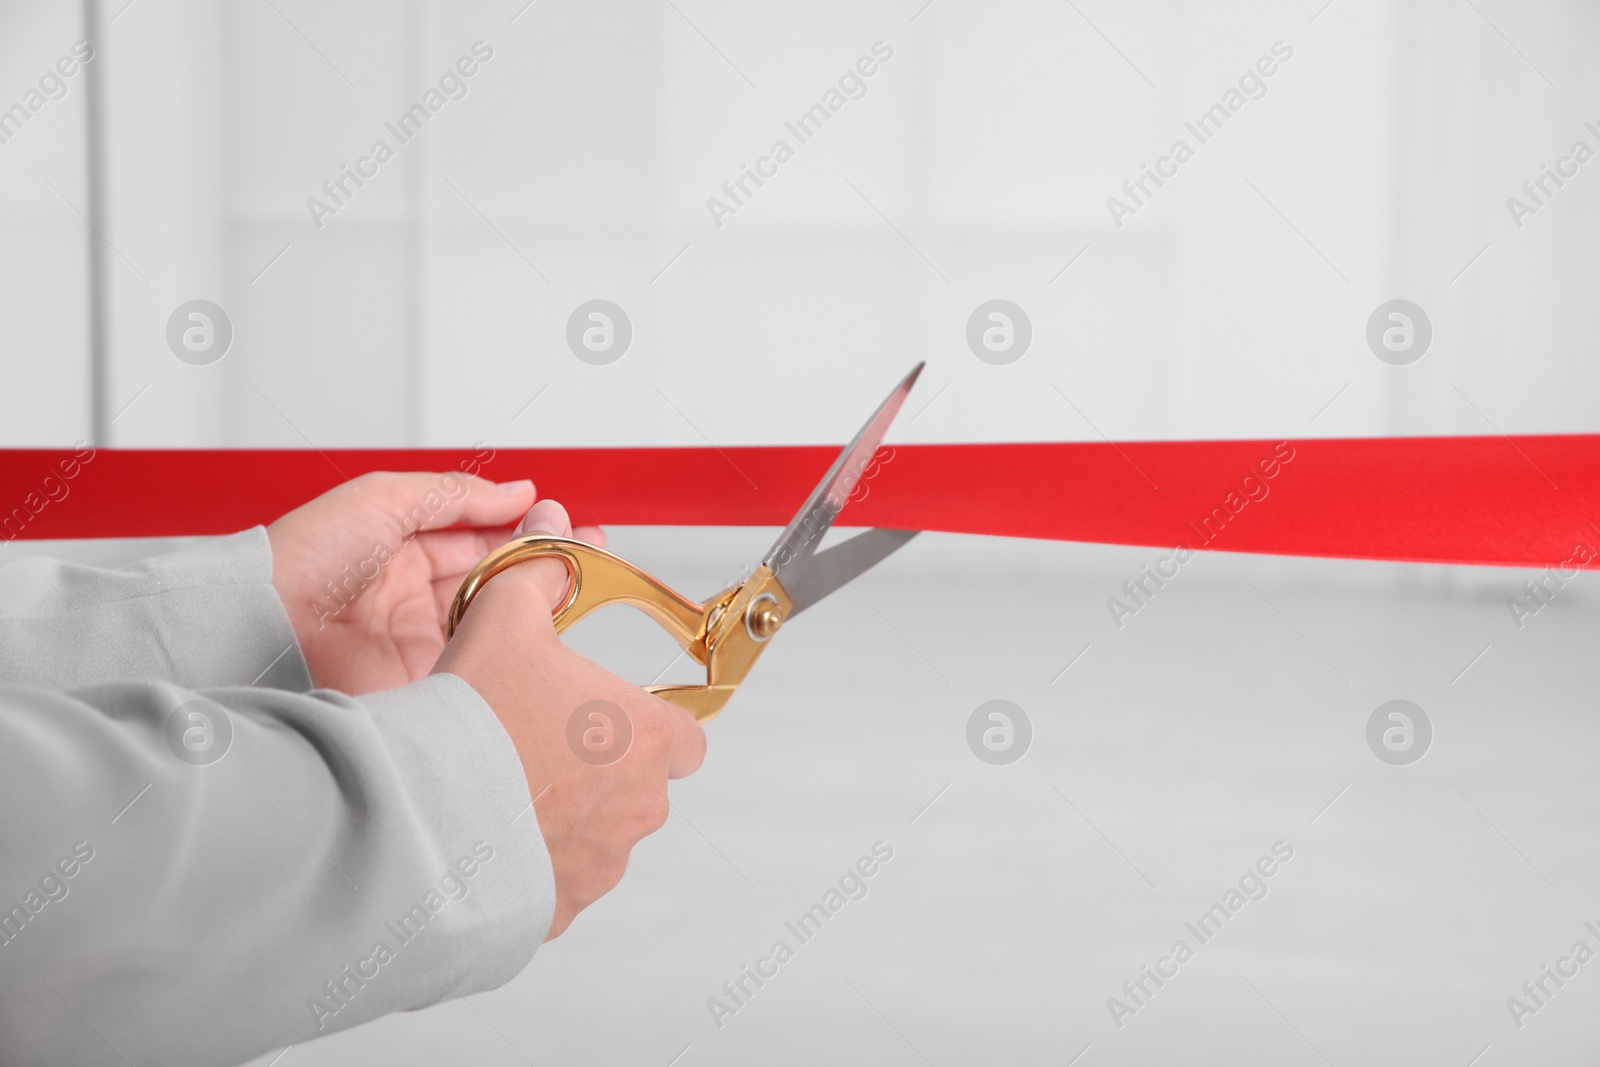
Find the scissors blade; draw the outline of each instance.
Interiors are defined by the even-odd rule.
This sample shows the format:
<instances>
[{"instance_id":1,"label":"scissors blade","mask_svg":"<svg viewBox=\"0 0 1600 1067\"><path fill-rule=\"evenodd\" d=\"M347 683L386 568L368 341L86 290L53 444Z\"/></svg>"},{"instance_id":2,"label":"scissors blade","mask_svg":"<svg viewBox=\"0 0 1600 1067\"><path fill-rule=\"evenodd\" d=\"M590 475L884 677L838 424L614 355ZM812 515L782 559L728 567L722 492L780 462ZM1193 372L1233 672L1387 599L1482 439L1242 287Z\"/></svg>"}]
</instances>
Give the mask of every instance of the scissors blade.
<instances>
[{"instance_id":1,"label":"scissors blade","mask_svg":"<svg viewBox=\"0 0 1600 1067\"><path fill-rule=\"evenodd\" d=\"M811 560L817 544L842 509L867 467L925 364L920 361L882 403L852 441L843 450L767 555L763 562L792 596Z\"/></svg>"},{"instance_id":2,"label":"scissors blade","mask_svg":"<svg viewBox=\"0 0 1600 1067\"><path fill-rule=\"evenodd\" d=\"M793 585L784 585L792 600L789 618L793 617L882 561L917 535L919 530L871 529L815 555Z\"/></svg>"}]
</instances>

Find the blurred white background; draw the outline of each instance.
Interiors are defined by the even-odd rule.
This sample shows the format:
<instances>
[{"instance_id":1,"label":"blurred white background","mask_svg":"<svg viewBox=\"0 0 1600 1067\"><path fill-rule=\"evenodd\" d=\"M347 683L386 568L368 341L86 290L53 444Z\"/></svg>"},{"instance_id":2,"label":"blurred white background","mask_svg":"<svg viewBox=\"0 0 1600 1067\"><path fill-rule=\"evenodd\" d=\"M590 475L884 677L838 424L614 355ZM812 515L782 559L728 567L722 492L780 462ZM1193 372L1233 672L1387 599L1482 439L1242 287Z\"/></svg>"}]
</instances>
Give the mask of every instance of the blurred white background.
<instances>
[{"instance_id":1,"label":"blurred white background","mask_svg":"<svg viewBox=\"0 0 1600 1067\"><path fill-rule=\"evenodd\" d=\"M1581 2L1306 0L1290 3L627 0L103 2L0 6L0 108L85 37L96 58L0 147L0 311L7 329L0 444L147 447L839 443L913 361L930 363L892 441L972 441L1538 433L1600 430L1595 342L1600 162L1589 162L1518 227L1506 203L1581 140L1600 151L1600 8ZM1527 576L1516 572L1206 556L1127 630L1112 628L1103 601L1154 555L1142 550L924 537L865 582L800 625L712 730L713 758L623 885L504 991L292 1049L281 1062L848 1062L1230 1063L1575 1063L1600 1047L1600 977L1584 975L1520 1031L1503 1003L1600 916L1590 578L1521 632L1503 606ZM874 891L723 1031L709 1025L704 1002L878 837L900 850ZM1301 849L1281 883L1124 1030L1113 1027L1104 1003L1278 837ZM619 531L614 546L694 593L708 591L765 547L767 531ZM351 165L478 40L493 58L320 229L306 203ZM1106 203L1160 155L1278 41L1294 51L1252 99L1120 228ZM961 733L973 707L1002 696L1034 715L1037 752L1010 769L975 761ZM1433 714L1438 750L1410 769L1377 762L1362 734L1373 707L1399 696ZM197 297L223 306L235 329L231 351L209 367L174 359L164 332L175 307ZM1409 367L1380 362L1364 339L1372 309L1396 297L1419 303L1433 322L1432 348ZM582 648L644 682L672 655L646 622L626 617L577 632ZM619 362L593 367L567 349L568 315L596 297L626 309L634 340ZM1034 337L1022 360L993 367L967 348L968 315L996 297L1024 308ZM893 55L807 144L784 130L880 40ZM782 137L796 155L719 228L705 202ZM152 545L44 546L114 560ZM91 153L91 88L104 103Z\"/></svg>"},{"instance_id":2,"label":"blurred white background","mask_svg":"<svg viewBox=\"0 0 1600 1067\"><path fill-rule=\"evenodd\" d=\"M6 444L60 444L90 434L112 445L600 444L826 442L843 438L857 409L918 358L931 361L922 395L946 394L900 433L905 440L1092 439L1099 435L1045 383L1055 382L1102 432L1116 438L1539 432L1594 428L1595 199L1587 166L1518 230L1504 202L1566 151L1600 113L1592 53L1600 11L1582 3L1179 3L807 3L645 2L345 3L108 0L92 35L74 4L8 5L0 45L7 105L78 38L95 37L105 102L106 413L97 427L89 401L88 230L83 76L0 149L0 283L12 355L0 429ZM1168 146L1280 39L1294 57L1137 215L1114 227L1105 202ZM319 230L306 203L377 139L479 39L495 51L456 99ZM1393 297L1420 303L1434 322L1433 349L1402 370L1375 361L1362 339L1368 313ZM220 303L236 327L232 352L209 368L178 363L163 344L168 314L195 297ZM634 322L634 344L620 363L593 369L562 344L568 313L592 297L618 302ZM1009 368L980 364L963 342L967 315L993 297L1022 305L1035 327L1031 351ZM894 54L819 135L800 146L784 129L880 39ZM783 136L796 157L718 229L705 202ZM737 404L753 390L780 403Z\"/></svg>"}]
</instances>

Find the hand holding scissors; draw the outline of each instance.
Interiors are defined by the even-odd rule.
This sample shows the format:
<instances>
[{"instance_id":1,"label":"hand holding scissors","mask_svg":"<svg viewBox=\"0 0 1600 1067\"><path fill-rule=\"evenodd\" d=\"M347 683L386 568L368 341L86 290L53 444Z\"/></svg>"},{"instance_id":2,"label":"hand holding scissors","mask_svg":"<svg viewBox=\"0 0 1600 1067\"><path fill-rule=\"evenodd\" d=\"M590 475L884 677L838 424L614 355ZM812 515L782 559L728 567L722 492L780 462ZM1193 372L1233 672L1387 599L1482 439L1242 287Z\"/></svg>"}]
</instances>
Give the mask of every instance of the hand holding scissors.
<instances>
[{"instance_id":1,"label":"hand holding scissors","mask_svg":"<svg viewBox=\"0 0 1600 1067\"><path fill-rule=\"evenodd\" d=\"M510 567L533 559L557 558L566 566L570 580L567 594L552 615L558 633L607 604L625 603L645 612L672 635L707 672L705 685L650 686L649 691L707 721L722 710L774 635L795 616L883 560L916 535L917 531L873 529L818 554L815 549L859 482L922 369L920 362L894 389L842 452L748 579L701 602L690 600L623 558L581 541L543 533L519 536L485 557L463 581L449 612L449 630L452 634L485 584Z\"/></svg>"}]
</instances>

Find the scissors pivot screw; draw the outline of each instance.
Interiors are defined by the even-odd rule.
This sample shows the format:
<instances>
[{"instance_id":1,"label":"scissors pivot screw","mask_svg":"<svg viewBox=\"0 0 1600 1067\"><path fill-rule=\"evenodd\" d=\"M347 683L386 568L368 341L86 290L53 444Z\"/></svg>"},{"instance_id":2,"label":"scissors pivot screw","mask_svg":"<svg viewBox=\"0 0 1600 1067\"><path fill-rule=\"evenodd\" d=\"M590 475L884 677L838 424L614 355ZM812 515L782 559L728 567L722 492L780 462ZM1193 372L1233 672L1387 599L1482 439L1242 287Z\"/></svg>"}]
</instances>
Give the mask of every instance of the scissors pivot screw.
<instances>
[{"instance_id":1,"label":"scissors pivot screw","mask_svg":"<svg viewBox=\"0 0 1600 1067\"><path fill-rule=\"evenodd\" d=\"M758 641L764 641L771 637L779 628L782 622L782 610L775 597L769 594L760 594L752 601L746 612L747 629L751 637Z\"/></svg>"}]
</instances>

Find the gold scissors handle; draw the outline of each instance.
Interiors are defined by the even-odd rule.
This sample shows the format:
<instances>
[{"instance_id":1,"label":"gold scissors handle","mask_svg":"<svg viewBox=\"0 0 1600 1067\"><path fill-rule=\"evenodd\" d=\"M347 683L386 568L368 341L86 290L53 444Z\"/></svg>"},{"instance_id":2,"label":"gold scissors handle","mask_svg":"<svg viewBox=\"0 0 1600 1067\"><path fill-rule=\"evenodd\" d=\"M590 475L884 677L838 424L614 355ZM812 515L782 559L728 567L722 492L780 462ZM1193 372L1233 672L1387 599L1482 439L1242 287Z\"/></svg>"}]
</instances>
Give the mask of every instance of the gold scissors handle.
<instances>
[{"instance_id":1,"label":"gold scissors handle","mask_svg":"<svg viewBox=\"0 0 1600 1067\"><path fill-rule=\"evenodd\" d=\"M539 558L558 558L567 568L570 580L566 598L552 612L558 634L599 608L616 602L640 609L665 628L696 661L707 668L707 685L649 686L647 690L688 711L703 723L721 711L792 607L792 602L769 568L762 566L751 578L703 603L692 601L624 559L584 542L545 533L520 536L490 553L472 569L457 592L449 612L447 633L453 635L474 598L493 577L516 564Z\"/></svg>"}]
</instances>

